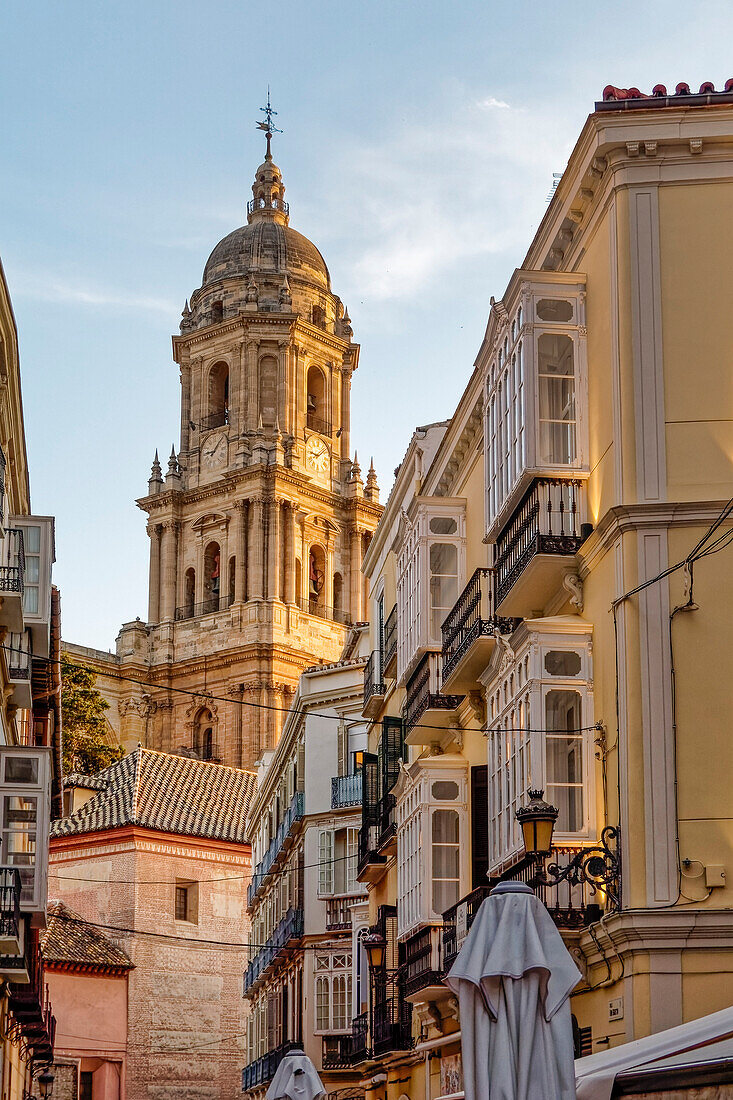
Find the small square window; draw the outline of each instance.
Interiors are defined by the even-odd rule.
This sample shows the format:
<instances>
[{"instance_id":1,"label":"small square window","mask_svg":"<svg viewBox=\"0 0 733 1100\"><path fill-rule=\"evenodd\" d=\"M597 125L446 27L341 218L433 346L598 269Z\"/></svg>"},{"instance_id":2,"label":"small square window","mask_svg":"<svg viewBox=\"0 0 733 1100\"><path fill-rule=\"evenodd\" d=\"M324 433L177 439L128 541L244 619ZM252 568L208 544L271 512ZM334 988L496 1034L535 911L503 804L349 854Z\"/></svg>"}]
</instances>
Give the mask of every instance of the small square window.
<instances>
[{"instance_id":1,"label":"small square window","mask_svg":"<svg viewBox=\"0 0 733 1100\"><path fill-rule=\"evenodd\" d=\"M197 885L193 883L184 883L178 882L175 887L175 895L174 910L175 920L191 923L198 923L198 898Z\"/></svg>"}]
</instances>

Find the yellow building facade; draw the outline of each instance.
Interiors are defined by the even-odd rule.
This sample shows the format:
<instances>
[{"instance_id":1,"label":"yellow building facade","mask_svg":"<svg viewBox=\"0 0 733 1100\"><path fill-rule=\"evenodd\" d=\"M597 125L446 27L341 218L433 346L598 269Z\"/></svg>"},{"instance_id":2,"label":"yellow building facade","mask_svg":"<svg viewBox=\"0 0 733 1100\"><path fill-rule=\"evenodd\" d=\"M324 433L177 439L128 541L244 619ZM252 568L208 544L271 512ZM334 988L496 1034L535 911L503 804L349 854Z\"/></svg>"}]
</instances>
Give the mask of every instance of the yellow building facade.
<instances>
[{"instance_id":1,"label":"yellow building facade","mask_svg":"<svg viewBox=\"0 0 733 1100\"><path fill-rule=\"evenodd\" d=\"M387 941L386 961L373 974L354 1025L352 1056L369 1100L461 1095L460 1018L442 980L492 882L516 877L533 884L555 919L584 976L572 999L577 1055L595 1052L696 1018L731 1003L733 833L729 809L732 767L726 719L733 701L726 628L733 596L730 573L733 413L727 307L733 286L728 256L733 224L733 100L729 91L642 97L609 88L586 123L527 255L492 308L471 377L452 419L415 432L363 565L369 584L372 656L365 675L364 713L370 720L358 877L369 886L369 922ZM542 865L526 855L516 815L532 787L558 809L553 857Z\"/></svg>"}]
</instances>

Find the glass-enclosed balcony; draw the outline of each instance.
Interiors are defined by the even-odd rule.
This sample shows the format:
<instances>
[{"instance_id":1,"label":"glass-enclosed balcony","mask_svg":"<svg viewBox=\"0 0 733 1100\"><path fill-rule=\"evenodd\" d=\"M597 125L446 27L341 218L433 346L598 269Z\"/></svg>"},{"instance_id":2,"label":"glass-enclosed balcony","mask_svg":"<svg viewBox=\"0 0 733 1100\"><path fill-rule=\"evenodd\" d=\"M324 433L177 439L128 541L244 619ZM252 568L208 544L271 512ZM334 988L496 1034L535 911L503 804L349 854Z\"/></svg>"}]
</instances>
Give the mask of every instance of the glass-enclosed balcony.
<instances>
[{"instance_id":1,"label":"glass-enclosed balcony","mask_svg":"<svg viewBox=\"0 0 733 1100\"><path fill-rule=\"evenodd\" d=\"M532 483L512 515L497 537L495 559L496 581L496 612L503 616L529 617L544 608L562 583L563 577L573 569L575 556L583 540L582 528L584 499L583 482L576 478L537 478Z\"/></svg>"},{"instance_id":2,"label":"glass-enclosed balcony","mask_svg":"<svg viewBox=\"0 0 733 1100\"><path fill-rule=\"evenodd\" d=\"M518 620L498 617L494 612L494 571L488 568L477 568L442 625L442 691L467 692L477 689L479 676L486 667L496 644L496 638L498 633L511 633Z\"/></svg>"},{"instance_id":3,"label":"glass-enclosed balcony","mask_svg":"<svg viewBox=\"0 0 733 1100\"><path fill-rule=\"evenodd\" d=\"M373 718L377 717L384 703L386 688L383 675L381 651L377 650L371 653L364 670L363 715L368 718Z\"/></svg>"},{"instance_id":4,"label":"glass-enclosed balcony","mask_svg":"<svg viewBox=\"0 0 733 1100\"><path fill-rule=\"evenodd\" d=\"M394 676L396 672L397 642L397 606L395 605L385 621L384 628L384 640L383 671L385 676Z\"/></svg>"}]
</instances>

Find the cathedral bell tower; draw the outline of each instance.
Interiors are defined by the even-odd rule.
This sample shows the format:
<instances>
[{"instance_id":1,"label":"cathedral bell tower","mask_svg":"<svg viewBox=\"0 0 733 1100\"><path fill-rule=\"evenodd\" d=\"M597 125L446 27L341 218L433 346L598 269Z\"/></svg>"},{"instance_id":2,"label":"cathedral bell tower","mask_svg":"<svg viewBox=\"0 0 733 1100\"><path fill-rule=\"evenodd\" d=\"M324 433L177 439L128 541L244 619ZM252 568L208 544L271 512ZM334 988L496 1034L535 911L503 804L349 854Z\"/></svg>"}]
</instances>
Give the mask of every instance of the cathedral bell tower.
<instances>
[{"instance_id":1,"label":"cathedral bell tower","mask_svg":"<svg viewBox=\"0 0 733 1100\"><path fill-rule=\"evenodd\" d=\"M255 173L246 225L227 235L214 249L205 266L201 285L186 303L173 349L181 380L180 450L172 451L165 476L156 455L146 495L137 504L147 513L150 542L149 609L145 643L140 640L140 623L124 626L118 639L118 660L158 685L148 701L147 745L169 751L184 750L232 765L250 767L275 744L302 668L339 659L350 623L363 620L367 608L360 563L381 511L373 469L364 488L357 461L350 458L350 388L359 357L347 310L332 289L328 267L315 245L291 227L282 175L270 152L272 129L268 113L266 158ZM126 732L123 718L123 738L140 736L140 723Z\"/></svg>"}]
</instances>

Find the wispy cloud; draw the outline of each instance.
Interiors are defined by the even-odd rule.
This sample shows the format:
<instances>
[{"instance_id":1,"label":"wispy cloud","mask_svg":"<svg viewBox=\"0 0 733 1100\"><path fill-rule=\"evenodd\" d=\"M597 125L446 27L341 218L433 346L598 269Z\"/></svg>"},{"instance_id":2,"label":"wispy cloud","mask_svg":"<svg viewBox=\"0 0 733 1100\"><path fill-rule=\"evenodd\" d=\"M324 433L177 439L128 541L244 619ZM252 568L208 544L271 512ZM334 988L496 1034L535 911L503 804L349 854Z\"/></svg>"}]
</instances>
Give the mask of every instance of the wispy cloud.
<instances>
[{"instance_id":1,"label":"wispy cloud","mask_svg":"<svg viewBox=\"0 0 733 1100\"><path fill-rule=\"evenodd\" d=\"M39 273L14 273L13 288L14 297L22 297L36 301L74 305L118 311L143 310L167 315L176 314L178 310L175 302L154 296L127 292L95 285L91 286L64 280L58 276L46 275Z\"/></svg>"},{"instance_id":2,"label":"wispy cloud","mask_svg":"<svg viewBox=\"0 0 733 1100\"><path fill-rule=\"evenodd\" d=\"M561 169L569 147L569 136L558 132L557 120L547 111L517 108L492 95L465 95L440 117L409 122L380 144L348 142L338 171L325 181L326 201L320 209L327 215L342 204L344 194L349 194L349 241L338 241L339 223L323 219L316 238L329 256L335 247L349 248L352 289L374 301L406 300L434 289L463 263L482 256L511 251L519 262L544 211L544 199L554 171Z\"/></svg>"}]
</instances>

